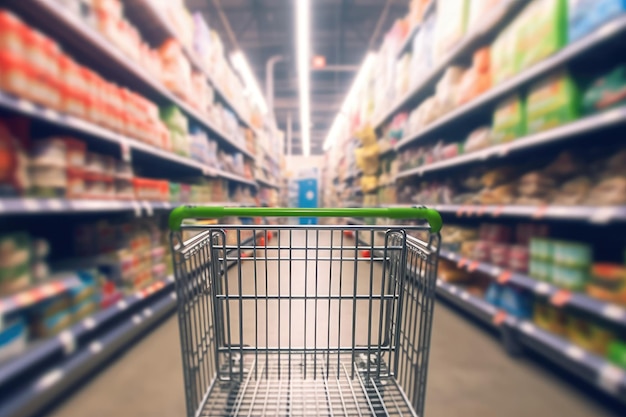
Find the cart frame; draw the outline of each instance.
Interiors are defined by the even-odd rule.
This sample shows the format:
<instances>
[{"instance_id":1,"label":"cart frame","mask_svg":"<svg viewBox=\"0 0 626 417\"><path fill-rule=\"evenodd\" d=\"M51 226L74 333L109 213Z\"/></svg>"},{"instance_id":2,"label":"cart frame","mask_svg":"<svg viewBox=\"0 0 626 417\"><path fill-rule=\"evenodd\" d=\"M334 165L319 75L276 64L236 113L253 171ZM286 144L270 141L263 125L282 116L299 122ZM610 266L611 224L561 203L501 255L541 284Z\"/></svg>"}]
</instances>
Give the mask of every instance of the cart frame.
<instances>
[{"instance_id":1,"label":"cart frame","mask_svg":"<svg viewBox=\"0 0 626 417\"><path fill-rule=\"evenodd\" d=\"M261 208L182 207L173 211L170 218L187 409L188 416L247 415L423 415L441 224L441 218L436 211L424 208L372 209L283 209ZM253 217L381 217L400 219L426 219L431 226L360 226L226 225L192 226L182 225L184 218L221 218L230 216ZM182 232L199 233L184 242ZM291 275L301 269L303 276Z\"/></svg>"}]
</instances>

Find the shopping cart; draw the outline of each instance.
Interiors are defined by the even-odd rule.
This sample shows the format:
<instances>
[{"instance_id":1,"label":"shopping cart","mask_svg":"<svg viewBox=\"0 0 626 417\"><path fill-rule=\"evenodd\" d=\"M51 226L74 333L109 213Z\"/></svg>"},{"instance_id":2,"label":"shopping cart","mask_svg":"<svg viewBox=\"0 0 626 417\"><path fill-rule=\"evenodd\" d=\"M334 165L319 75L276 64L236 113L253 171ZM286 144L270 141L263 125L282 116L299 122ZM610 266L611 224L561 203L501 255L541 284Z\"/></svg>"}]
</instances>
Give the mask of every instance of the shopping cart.
<instances>
[{"instance_id":1,"label":"shopping cart","mask_svg":"<svg viewBox=\"0 0 626 417\"><path fill-rule=\"evenodd\" d=\"M182 207L173 211L170 217L187 410L188 416L340 415L347 416L423 415L438 254L442 221L437 211L424 208L338 209L309 209ZM429 226L269 226L183 225L185 219L227 217L367 217L428 220Z\"/></svg>"}]
</instances>

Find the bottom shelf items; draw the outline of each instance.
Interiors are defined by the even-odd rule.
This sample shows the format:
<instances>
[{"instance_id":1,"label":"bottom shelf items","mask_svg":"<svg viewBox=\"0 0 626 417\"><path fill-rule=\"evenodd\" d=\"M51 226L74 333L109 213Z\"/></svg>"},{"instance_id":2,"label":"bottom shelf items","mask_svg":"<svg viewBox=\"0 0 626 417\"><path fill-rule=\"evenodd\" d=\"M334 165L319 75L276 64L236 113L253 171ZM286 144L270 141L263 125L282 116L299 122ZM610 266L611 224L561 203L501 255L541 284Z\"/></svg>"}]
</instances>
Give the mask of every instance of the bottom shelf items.
<instances>
[{"instance_id":1,"label":"bottom shelf items","mask_svg":"<svg viewBox=\"0 0 626 417\"><path fill-rule=\"evenodd\" d=\"M486 324L500 332L505 340L513 338L513 342L526 347L546 357L561 367L574 374L620 401L626 403L626 371L609 362L600 356L585 350L563 338L539 327L535 324L526 320L520 320L493 306L483 299L470 293L464 289L438 279L437 284L437 295Z\"/></svg>"}]
</instances>

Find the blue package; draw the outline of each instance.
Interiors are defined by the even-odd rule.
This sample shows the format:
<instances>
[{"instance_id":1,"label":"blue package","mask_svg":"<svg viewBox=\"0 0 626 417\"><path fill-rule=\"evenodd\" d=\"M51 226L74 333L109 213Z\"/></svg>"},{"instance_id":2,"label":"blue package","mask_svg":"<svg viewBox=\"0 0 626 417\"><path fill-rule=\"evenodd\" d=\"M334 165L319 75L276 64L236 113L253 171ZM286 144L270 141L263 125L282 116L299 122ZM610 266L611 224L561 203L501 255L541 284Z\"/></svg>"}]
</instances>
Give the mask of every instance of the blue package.
<instances>
[{"instance_id":1,"label":"blue package","mask_svg":"<svg viewBox=\"0 0 626 417\"><path fill-rule=\"evenodd\" d=\"M569 42L573 42L583 37L596 29L606 22L626 12L626 0L569 0L568 8L569 22L568 36Z\"/></svg>"},{"instance_id":2,"label":"blue package","mask_svg":"<svg viewBox=\"0 0 626 417\"><path fill-rule=\"evenodd\" d=\"M486 301L490 304L494 305L496 307L500 307L501 301L500 302L501 297L501 293L503 288L502 286L495 283L491 283L488 288L486 292L484 297Z\"/></svg>"},{"instance_id":3,"label":"blue package","mask_svg":"<svg viewBox=\"0 0 626 417\"><path fill-rule=\"evenodd\" d=\"M529 296L521 290L506 285L501 291L500 296L500 307L508 313L518 318L523 319L530 318L532 315L532 304Z\"/></svg>"}]
</instances>

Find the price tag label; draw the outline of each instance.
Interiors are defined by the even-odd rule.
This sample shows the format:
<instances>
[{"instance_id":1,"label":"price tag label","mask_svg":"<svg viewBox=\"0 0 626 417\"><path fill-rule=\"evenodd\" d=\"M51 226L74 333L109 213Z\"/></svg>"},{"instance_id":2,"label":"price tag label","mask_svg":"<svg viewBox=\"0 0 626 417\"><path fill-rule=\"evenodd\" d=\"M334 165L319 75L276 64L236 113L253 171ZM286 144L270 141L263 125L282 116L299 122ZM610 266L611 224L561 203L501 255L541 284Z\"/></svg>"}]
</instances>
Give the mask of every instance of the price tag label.
<instances>
[{"instance_id":1,"label":"price tag label","mask_svg":"<svg viewBox=\"0 0 626 417\"><path fill-rule=\"evenodd\" d=\"M602 314L606 317L612 320L616 320L617 321L626 319L626 310L623 308L612 304L608 304L602 309Z\"/></svg>"},{"instance_id":2,"label":"price tag label","mask_svg":"<svg viewBox=\"0 0 626 417\"><path fill-rule=\"evenodd\" d=\"M143 204L143 206L146 212L147 216L151 217L154 214L152 202L144 201Z\"/></svg>"},{"instance_id":3,"label":"price tag label","mask_svg":"<svg viewBox=\"0 0 626 417\"><path fill-rule=\"evenodd\" d=\"M559 290L550 298L550 302L554 305L558 307L561 307L568 303L571 298L571 294L569 291L565 290Z\"/></svg>"},{"instance_id":4,"label":"price tag label","mask_svg":"<svg viewBox=\"0 0 626 417\"><path fill-rule=\"evenodd\" d=\"M90 344L89 349L92 354L97 354L102 350L102 346L101 342L97 341L95 341Z\"/></svg>"},{"instance_id":5,"label":"price tag label","mask_svg":"<svg viewBox=\"0 0 626 417\"><path fill-rule=\"evenodd\" d=\"M535 293L543 295L548 295L551 289L550 285L544 282L540 282L535 285L534 289Z\"/></svg>"},{"instance_id":6,"label":"price tag label","mask_svg":"<svg viewBox=\"0 0 626 417\"><path fill-rule=\"evenodd\" d=\"M52 199L48 200L48 205L49 209L56 211L59 211L63 209L63 205L62 200L58 199Z\"/></svg>"},{"instance_id":7,"label":"price tag label","mask_svg":"<svg viewBox=\"0 0 626 417\"><path fill-rule=\"evenodd\" d=\"M535 332L535 328L534 325L527 321L525 321L520 325L520 329L525 333L528 334L532 334Z\"/></svg>"},{"instance_id":8,"label":"price tag label","mask_svg":"<svg viewBox=\"0 0 626 417\"><path fill-rule=\"evenodd\" d=\"M479 205L476 211L476 215L479 217L483 216L484 215L487 208L485 205Z\"/></svg>"},{"instance_id":9,"label":"price tag label","mask_svg":"<svg viewBox=\"0 0 626 417\"><path fill-rule=\"evenodd\" d=\"M496 312L492 319L493 324L497 326L499 326L503 323L504 323L507 318L507 316L506 312L500 310Z\"/></svg>"},{"instance_id":10,"label":"price tag label","mask_svg":"<svg viewBox=\"0 0 626 417\"><path fill-rule=\"evenodd\" d=\"M76 347L75 339L73 333L69 330L63 330L58 336L58 338L63 347L64 354L69 355L75 351Z\"/></svg>"},{"instance_id":11,"label":"price tag label","mask_svg":"<svg viewBox=\"0 0 626 417\"><path fill-rule=\"evenodd\" d=\"M133 323L136 325L140 324L143 320L141 316L137 315L134 315L132 318Z\"/></svg>"},{"instance_id":12,"label":"price tag label","mask_svg":"<svg viewBox=\"0 0 626 417\"><path fill-rule=\"evenodd\" d=\"M475 260L468 265L467 269L469 272L473 272L477 270L477 269L480 264L480 262Z\"/></svg>"},{"instance_id":13,"label":"price tag label","mask_svg":"<svg viewBox=\"0 0 626 417\"><path fill-rule=\"evenodd\" d=\"M131 151L130 146L128 142L124 140L123 139L120 143L121 155L122 160L126 162L132 162Z\"/></svg>"},{"instance_id":14,"label":"price tag label","mask_svg":"<svg viewBox=\"0 0 626 417\"><path fill-rule=\"evenodd\" d=\"M598 378L598 383L600 387L607 391L611 393L616 393L618 392L622 382L625 378L625 374L623 370L615 366L610 364L605 364L602 368L599 373Z\"/></svg>"},{"instance_id":15,"label":"price tag label","mask_svg":"<svg viewBox=\"0 0 626 417\"><path fill-rule=\"evenodd\" d=\"M131 201L131 204L133 208L135 215L135 217L141 217L141 206L139 202L135 201Z\"/></svg>"},{"instance_id":16,"label":"price tag label","mask_svg":"<svg viewBox=\"0 0 626 417\"><path fill-rule=\"evenodd\" d=\"M31 212L40 210L40 206L39 202L35 199L30 198L26 198L22 201L25 212L26 211L27 211Z\"/></svg>"},{"instance_id":17,"label":"price tag label","mask_svg":"<svg viewBox=\"0 0 626 417\"><path fill-rule=\"evenodd\" d=\"M498 275L497 280L498 283L503 285L509 282L512 276L512 272L508 270L504 270L506 271L503 271Z\"/></svg>"},{"instance_id":18,"label":"price tag label","mask_svg":"<svg viewBox=\"0 0 626 417\"><path fill-rule=\"evenodd\" d=\"M576 346L572 345L570 345L565 351L566 355L572 359L579 361L583 359L585 355L585 352L580 348Z\"/></svg>"},{"instance_id":19,"label":"price tag label","mask_svg":"<svg viewBox=\"0 0 626 417\"><path fill-rule=\"evenodd\" d=\"M55 111L51 109L47 108L43 110L43 116L49 120L55 120L59 119L59 114Z\"/></svg>"},{"instance_id":20,"label":"price tag label","mask_svg":"<svg viewBox=\"0 0 626 417\"><path fill-rule=\"evenodd\" d=\"M545 205L542 205L538 207L537 208L533 213L532 218L536 219L540 219L544 218L546 213L548 210L549 206Z\"/></svg>"},{"instance_id":21,"label":"price tag label","mask_svg":"<svg viewBox=\"0 0 626 417\"><path fill-rule=\"evenodd\" d=\"M464 212L465 212L465 206L461 206L457 209L456 216L458 217L462 217Z\"/></svg>"},{"instance_id":22,"label":"price tag label","mask_svg":"<svg viewBox=\"0 0 626 417\"><path fill-rule=\"evenodd\" d=\"M83 320L83 324L86 329L90 330L95 328L97 324L96 321L91 317L89 317Z\"/></svg>"},{"instance_id":23,"label":"price tag label","mask_svg":"<svg viewBox=\"0 0 626 417\"><path fill-rule=\"evenodd\" d=\"M468 259L464 258L461 258L457 263L457 267L460 268L464 267L468 262Z\"/></svg>"},{"instance_id":24,"label":"price tag label","mask_svg":"<svg viewBox=\"0 0 626 417\"><path fill-rule=\"evenodd\" d=\"M475 207L473 206L468 206L466 209L466 215L469 217L473 216L475 211Z\"/></svg>"},{"instance_id":25,"label":"price tag label","mask_svg":"<svg viewBox=\"0 0 626 417\"><path fill-rule=\"evenodd\" d=\"M512 142L509 142L502 145L501 146L498 152L499 155L503 157L509 154L512 144Z\"/></svg>"}]
</instances>

